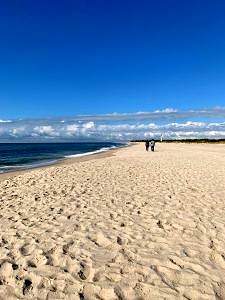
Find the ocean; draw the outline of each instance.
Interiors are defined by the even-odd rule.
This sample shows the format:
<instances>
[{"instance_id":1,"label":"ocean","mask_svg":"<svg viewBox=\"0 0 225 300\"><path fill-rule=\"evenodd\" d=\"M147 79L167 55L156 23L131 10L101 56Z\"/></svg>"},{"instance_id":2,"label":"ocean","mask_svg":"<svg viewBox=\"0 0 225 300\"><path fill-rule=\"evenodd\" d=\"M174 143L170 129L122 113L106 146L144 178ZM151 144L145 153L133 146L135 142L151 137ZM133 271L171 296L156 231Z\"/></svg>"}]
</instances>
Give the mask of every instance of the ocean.
<instances>
[{"instance_id":1,"label":"ocean","mask_svg":"<svg viewBox=\"0 0 225 300\"><path fill-rule=\"evenodd\" d=\"M60 160L71 157L76 157L102 152L107 151L107 150L124 146L125 145L121 143L103 142L97 142L93 143L84 142L80 143L0 143L0 173L4 173L12 171L21 170L43 166L53 164Z\"/></svg>"}]
</instances>

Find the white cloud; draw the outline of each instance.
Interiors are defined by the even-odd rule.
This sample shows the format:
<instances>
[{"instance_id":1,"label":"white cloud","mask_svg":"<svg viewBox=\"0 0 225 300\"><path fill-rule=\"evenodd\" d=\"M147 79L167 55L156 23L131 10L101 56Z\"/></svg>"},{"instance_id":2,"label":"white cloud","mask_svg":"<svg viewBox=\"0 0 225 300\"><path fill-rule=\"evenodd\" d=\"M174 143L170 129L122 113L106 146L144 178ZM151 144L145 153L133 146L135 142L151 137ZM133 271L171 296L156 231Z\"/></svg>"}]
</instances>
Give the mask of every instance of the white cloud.
<instances>
[{"instance_id":1,"label":"white cloud","mask_svg":"<svg viewBox=\"0 0 225 300\"><path fill-rule=\"evenodd\" d=\"M11 121L12 120L0 120L0 122L5 123L12 123L14 124L28 122L33 124L36 123L38 127L40 123L46 123L49 125L57 123L72 124L76 122L88 122L120 121L145 121L152 122L165 120L169 120L172 122L179 119L187 119L191 120L193 118L225 118L225 107L213 107L215 108L203 109L199 109L182 111L172 108L166 108L161 110L157 110L148 112L142 112L142 111L131 113L119 113L115 112L110 114L94 115L77 115L73 117L59 118L55 117L46 119L19 119Z\"/></svg>"},{"instance_id":2,"label":"white cloud","mask_svg":"<svg viewBox=\"0 0 225 300\"><path fill-rule=\"evenodd\" d=\"M68 125L65 127L66 135L69 136L74 136L78 134L79 132L79 126L76 124L71 124L73 125Z\"/></svg>"},{"instance_id":3,"label":"white cloud","mask_svg":"<svg viewBox=\"0 0 225 300\"><path fill-rule=\"evenodd\" d=\"M144 135L145 138L154 137L155 135L155 133L149 132L145 132Z\"/></svg>"},{"instance_id":4,"label":"white cloud","mask_svg":"<svg viewBox=\"0 0 225 300\"><path fill-rule=\"evenodd\" d=\"M217 136L221 137L225 137L225 131L208 131L207 134L209 137L217 137Z\"/></svg>"},{"instance_id":5,"label":"white cloud","mask_svg":"<svg viewBox=\"0 0 225 300\"><path fill-rule=\"evenodd\" d=\"M1 120L0 118L0 123L11 123L13 121L9 120Z\"/></svg>"},{"instance_id":6,"label":"white cloud","mask_svg":"<svg viewBox=\"0 0 225 300\"><path fill-rule=\"evenodd\" d=\"M26 130L24 126L22 127L14 128L10 130L10 135L14 136L15 137L19 137L24 135L25 131Z\"/></svg>"},{"instance_id":7,"label":"white cloud","mask_svg":"<svg viewBox=\"0 0 225 300\"><path fill-rule=\"evenodd\" d=\"M68 125L66 128L67 131L70 132L77 132L79 130L79 126L76 124L72 124L74 125Z\"/></svg>"},{"instance_id":8,"label":"white cloud","mask_svg":"<svg viewBox=\"0 0 225 300\"><path fill-rule=\"evenodd\" d=\"M94 122L90 121L90 122L83 124L83 128L88 130L89 129L94 129L95 125Z\"/></svg>"},{"instance_id":9,"label":"white cloud","mask_svg":"<svg viewBox=\"0 0 225 300\"><path fill-rule=\"evenodd\" d=\"M225 120L225 108L217 108L201 110L185 111L181 112L171 108L167 108L153 112L121 113L117 113L95 116L82 116L44 119L13 120L13 122L0 122L0 142L7 140L14 140L45 141L49 138L56 141L77 141L86 139L97 140L111 140L115 139L120 140L136 139L148 137L154 137L159 138L162 133L165 138L187 138L204 137L225 138L225 122L209 122L195 121L198 116L212 117L214 114ZM179 118L186 120L179 123ZM191 118L187 119L188 115Z\"/></svg>"},{"instance_id":10,"label":"white cloud","mask_svg":"<svg viewBox=\"0 0 225 300\"><path fill-rule=\"evenodd\" d=\"M170 108L166 108L162 110L156 110L153 112L158 113L172 113L177 112L177 109Z\"/></svg>"},{"instance_id":11,"label":"white cloud","mask_svg":"<svg viewBox=\"0 0 225 300\"><path fill-rule=\"evenodd\" d=\"M184 128L204 128L206 125L206 123L202 122L196 122L188 121L185 123L170 123L166 125L165 124L165 128L171 129Z\"/></svg>"},{"instance_id":12,"label":"white cloud","mask_svg":"<svg viewBox=\"0 0 225 300\"><path fill-rule=\"evenodd\" d=\"M184 123L169 123L165 124L145 123L121 124L95 124L92 122L82 123L78 123L67 125L64 124L32 126L29 124L26 126L10 127L0 128L0 134L1 138L28 138L35 141L49 138L59 140L69 139L76 140L84 139L107 140L113 139L122 140L152 137L159 138L162 133L165 138L179 138L213 137L217 138L225 136L225 123L215 123L195 122L189 121Z\"/></svg>"},{"instance_id":13,"label":"white cloud","mask_svg":"<svg viewBox=\"0 0 225 300\"><path fill-rule=\"evenodd\" d=\"M190 110L184 111L180 111L174 108L168 108L147 112L142 112L142 111L131 113L121 113L115 112L110 114L94 115L79 115L72 117L66 119L65 122L84 121L90 122L90 121L94 122L101 121L112 121L145 120L153 121L158 120L174 120L187 118L191 119L192 118L200 118L198 117L207 118L218 118L216 117L225 118L225 107L213 107L215 108Z\"/></svg>"},{"instance_id":14,"label":"white cloud","mask_svg":"<svg viewBox=\"0 0 225 300\"><path fill-rule=\"evenodd\" d=\"M59 136L59 135L52 126L48 125L43 125L45 126L38 126L34 127L33 131L37 133L37 134L49 136Z\"/></svg>"}]
</instances>

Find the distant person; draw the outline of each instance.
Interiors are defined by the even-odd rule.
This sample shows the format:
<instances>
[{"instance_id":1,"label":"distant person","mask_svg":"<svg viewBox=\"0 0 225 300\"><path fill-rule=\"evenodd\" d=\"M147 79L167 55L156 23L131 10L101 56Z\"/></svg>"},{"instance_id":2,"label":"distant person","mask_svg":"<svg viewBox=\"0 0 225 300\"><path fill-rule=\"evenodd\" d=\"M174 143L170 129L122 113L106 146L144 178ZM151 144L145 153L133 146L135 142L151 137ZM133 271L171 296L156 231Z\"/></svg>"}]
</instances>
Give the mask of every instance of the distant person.
<instances>
[{"instance_id":1,"label":"distant person","mask_svg":"<svg viewBox=\"0 0 225 300\"><path fill-rule=\"evenodd\" d=\"M153 140L152 139L150 143L151 149L151 151L154 152L155 144L154 138Z\"/></svg>"},{"instance_id":2,"label":"distant person","mask_svg":"<svg viewBox=\"0 0 225 300\"><path fill-rule=\"evenodd\" d=\"M145 143L146 151L150 150L149 149L149 141L147 139Z\"/></svg>"}]
</instances>

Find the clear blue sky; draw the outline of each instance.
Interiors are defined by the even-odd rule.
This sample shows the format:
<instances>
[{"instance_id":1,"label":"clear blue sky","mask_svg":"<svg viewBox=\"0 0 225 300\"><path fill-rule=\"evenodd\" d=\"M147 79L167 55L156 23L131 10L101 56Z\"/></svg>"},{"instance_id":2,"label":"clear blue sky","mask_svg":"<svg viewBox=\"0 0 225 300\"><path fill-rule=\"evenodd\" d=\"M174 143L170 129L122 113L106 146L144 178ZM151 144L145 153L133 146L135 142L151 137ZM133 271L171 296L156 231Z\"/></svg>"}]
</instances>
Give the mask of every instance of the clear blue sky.
<instances>
[{"instance_id":1,"label":"clear blue sky","mask_svg":"<svg viewBox=\"0 0 225 300\"><path fill-rule=\"evenodd\" d=\"M84 114L101 114L115 112L125 112L148 111L170 107L184 110L204 107L225 106L225 1L190 0L186 1L176 0L134 0L98 0L51 0L16 0L14 1L1 1L0 20L0 118L13 118L54 116Z\"/></svg>"}]
</instances>

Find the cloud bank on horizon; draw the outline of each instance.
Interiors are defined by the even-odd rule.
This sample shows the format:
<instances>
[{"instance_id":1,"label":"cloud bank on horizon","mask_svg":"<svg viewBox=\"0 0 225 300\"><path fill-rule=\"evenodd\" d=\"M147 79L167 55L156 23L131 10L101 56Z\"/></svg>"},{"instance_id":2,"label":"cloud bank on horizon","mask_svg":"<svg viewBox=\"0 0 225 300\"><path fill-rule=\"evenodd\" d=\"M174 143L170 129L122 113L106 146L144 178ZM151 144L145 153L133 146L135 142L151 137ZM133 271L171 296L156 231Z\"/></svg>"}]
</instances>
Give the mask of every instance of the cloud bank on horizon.
<instances>
[{"instance_id":1,"label":"cloud bank on horizon","mask_svg":"<svg viewBox=\"0 0 225 300\"><path fill-rule=\"evenodd\" d=\"M38 142L81 141L89 140L94 141L108 140L109 141L127 141L133 139L158 138L162 135L167 139L204 138L225 138L225 107L216 107L209 109L205 109L181 111L171 108L167 108L163 110L158 110L151 112L121 113L116 113L100 115L79 115L72 117L58 117L38 119L24 119L6 120L0 119L0 142Z\"/></svg>"}]
</instances>

